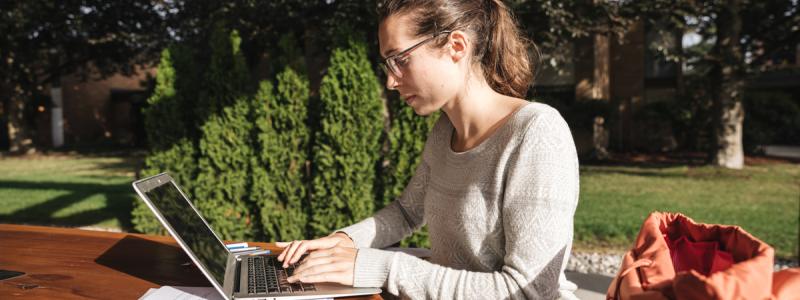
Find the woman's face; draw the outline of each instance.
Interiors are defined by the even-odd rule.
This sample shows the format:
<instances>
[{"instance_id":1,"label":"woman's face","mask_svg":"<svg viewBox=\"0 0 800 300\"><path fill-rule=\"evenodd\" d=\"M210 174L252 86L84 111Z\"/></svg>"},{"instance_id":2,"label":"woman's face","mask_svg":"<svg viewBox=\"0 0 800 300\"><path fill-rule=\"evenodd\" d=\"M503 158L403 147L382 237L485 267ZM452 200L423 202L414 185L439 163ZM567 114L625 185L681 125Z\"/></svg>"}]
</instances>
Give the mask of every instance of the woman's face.
<instances>
[{"instance_id":1,"label":"woman's face","mask_svg":"<svg viewBox=\"0 0 800 300\"><path fill-rule=\"evenodd\" d=\"M451 53L453 51L448 51L449 43L442 47L435 47L435 41L431 40L416 48L399 59L398 68L402 73L402 77L398 77L391 72L387 72L386 87L391 90L397 90L406 103L411 106L418 115L428 115L438 110L448 102L454 98L457 92L462 85L465 77ZM413 35L409 15L394 15L387 18L379 25L379 39L381 56L385 58L401 52L430 37L431 36L417 37ZM436 41L447 38L446 34L442 34Z\"/></svg>"}]
</instances>

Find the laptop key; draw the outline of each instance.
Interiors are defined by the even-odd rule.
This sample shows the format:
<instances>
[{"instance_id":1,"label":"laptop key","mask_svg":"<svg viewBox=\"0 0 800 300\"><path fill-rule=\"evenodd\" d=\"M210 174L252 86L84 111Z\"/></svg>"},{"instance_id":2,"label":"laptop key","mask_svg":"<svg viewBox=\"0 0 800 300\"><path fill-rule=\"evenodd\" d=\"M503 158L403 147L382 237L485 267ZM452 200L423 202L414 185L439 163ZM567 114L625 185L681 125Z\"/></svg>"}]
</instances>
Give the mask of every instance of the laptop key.
<instances>
[{"instance_id":1,"label":"laptop key","mask_svg":"<svg viewBox=\"0 0 800 300\"><path fill-rule=\"evenodd\" d=\"M247 261L250 270L248 278L248 293L297 293L305 291L314 291L316 290L313 284L303 283L289 283L288 279L294 272L296 264L284 269L281 263L271 256L257 256L253 257L249 257Z\"/></svg>"}]
</instances>

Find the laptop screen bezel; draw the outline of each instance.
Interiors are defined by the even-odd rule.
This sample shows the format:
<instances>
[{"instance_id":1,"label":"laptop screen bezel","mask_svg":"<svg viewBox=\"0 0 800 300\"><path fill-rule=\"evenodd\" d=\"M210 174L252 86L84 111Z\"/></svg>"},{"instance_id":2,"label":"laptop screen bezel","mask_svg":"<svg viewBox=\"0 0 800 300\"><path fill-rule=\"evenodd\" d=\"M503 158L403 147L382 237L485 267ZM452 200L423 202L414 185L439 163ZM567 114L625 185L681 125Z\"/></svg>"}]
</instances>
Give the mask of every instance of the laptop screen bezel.
<instances>
[{"instance_id":1,"label":"laptop screen bezel","mask_svg":"<svg viewBox=\"0 0 800 300\"><path fill-rule=\"evenodd\" d=\"M224 243L214 231L208 223L202 216L193 204L181 189L167 173L162 173L157 175L136 181L132 183L134 189L140 197L146 204L165 228L187 254L193 262L209 280L217 291L226 299L230 299L229 295L226 294L223 288L222 283L218 282L205 265L198 258L184 240L183 240L166 220L149 198L146 193L152 190L167 184L172 184L179 192L183 198L202 221L203 223L227 252L230 258L230 251L228 251ZM228 265L229 258L226 262L226 270Z\"/></svg>"}]
</instances>

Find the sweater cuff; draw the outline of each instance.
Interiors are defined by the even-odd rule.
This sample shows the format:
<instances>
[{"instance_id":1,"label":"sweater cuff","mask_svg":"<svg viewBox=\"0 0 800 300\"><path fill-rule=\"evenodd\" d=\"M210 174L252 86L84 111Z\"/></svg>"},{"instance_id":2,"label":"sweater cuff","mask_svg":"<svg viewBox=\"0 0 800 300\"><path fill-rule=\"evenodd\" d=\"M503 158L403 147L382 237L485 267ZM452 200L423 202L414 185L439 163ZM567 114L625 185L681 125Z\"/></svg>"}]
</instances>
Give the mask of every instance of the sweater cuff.
<instances>
[{"instance_id":1,"label":"sweater cuff","mask_svg":"<svg viewBox=\"0 0 800 300\"><path fill-rule=\"evenodd\" d=\"M397 253L389 251L385 251L371 248L360 248L357 253L355 264L353 287L383 287L388 277L391 265L394 257Z\"/></svg>"},{"instance_id":2,"label":"sweater cuff","mask_svg":"<svg viewBox=\"0 0 800 300\"><path fill-rule=\"evenodd\" d=\"M369 247L370 245L369 237L371 236L370 232L366 228L370 228L370 225L374 228L373 224L361 224L369 221L365 220L363 221L344 228L339 229L333 232L340 232L344 233L353 240L354 244L356 248L362 248Z\"/></svg>"}]
</instances>

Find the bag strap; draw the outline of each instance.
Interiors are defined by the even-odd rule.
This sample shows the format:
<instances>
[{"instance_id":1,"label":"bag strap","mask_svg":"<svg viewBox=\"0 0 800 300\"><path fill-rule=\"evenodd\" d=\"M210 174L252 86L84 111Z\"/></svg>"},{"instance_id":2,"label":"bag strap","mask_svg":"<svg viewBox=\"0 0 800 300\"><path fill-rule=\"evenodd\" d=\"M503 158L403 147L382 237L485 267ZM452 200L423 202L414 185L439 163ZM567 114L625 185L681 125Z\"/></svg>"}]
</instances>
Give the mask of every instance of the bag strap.
<instances>
[{"instance_id":1,"label":"bag strap","mask_svg":"<svg viewBox=\"0 0 800 300\"><path fill-rule=\"evenodd\" d=\"M638 259L632 263L629 267L624 270L617 276L616 281L616 286L614 295L612 299L620 299L620 288L624 277L630 272L642 267L648 267L653 265L653 261L649 259Z\"/></svg>"}]
</instances>

